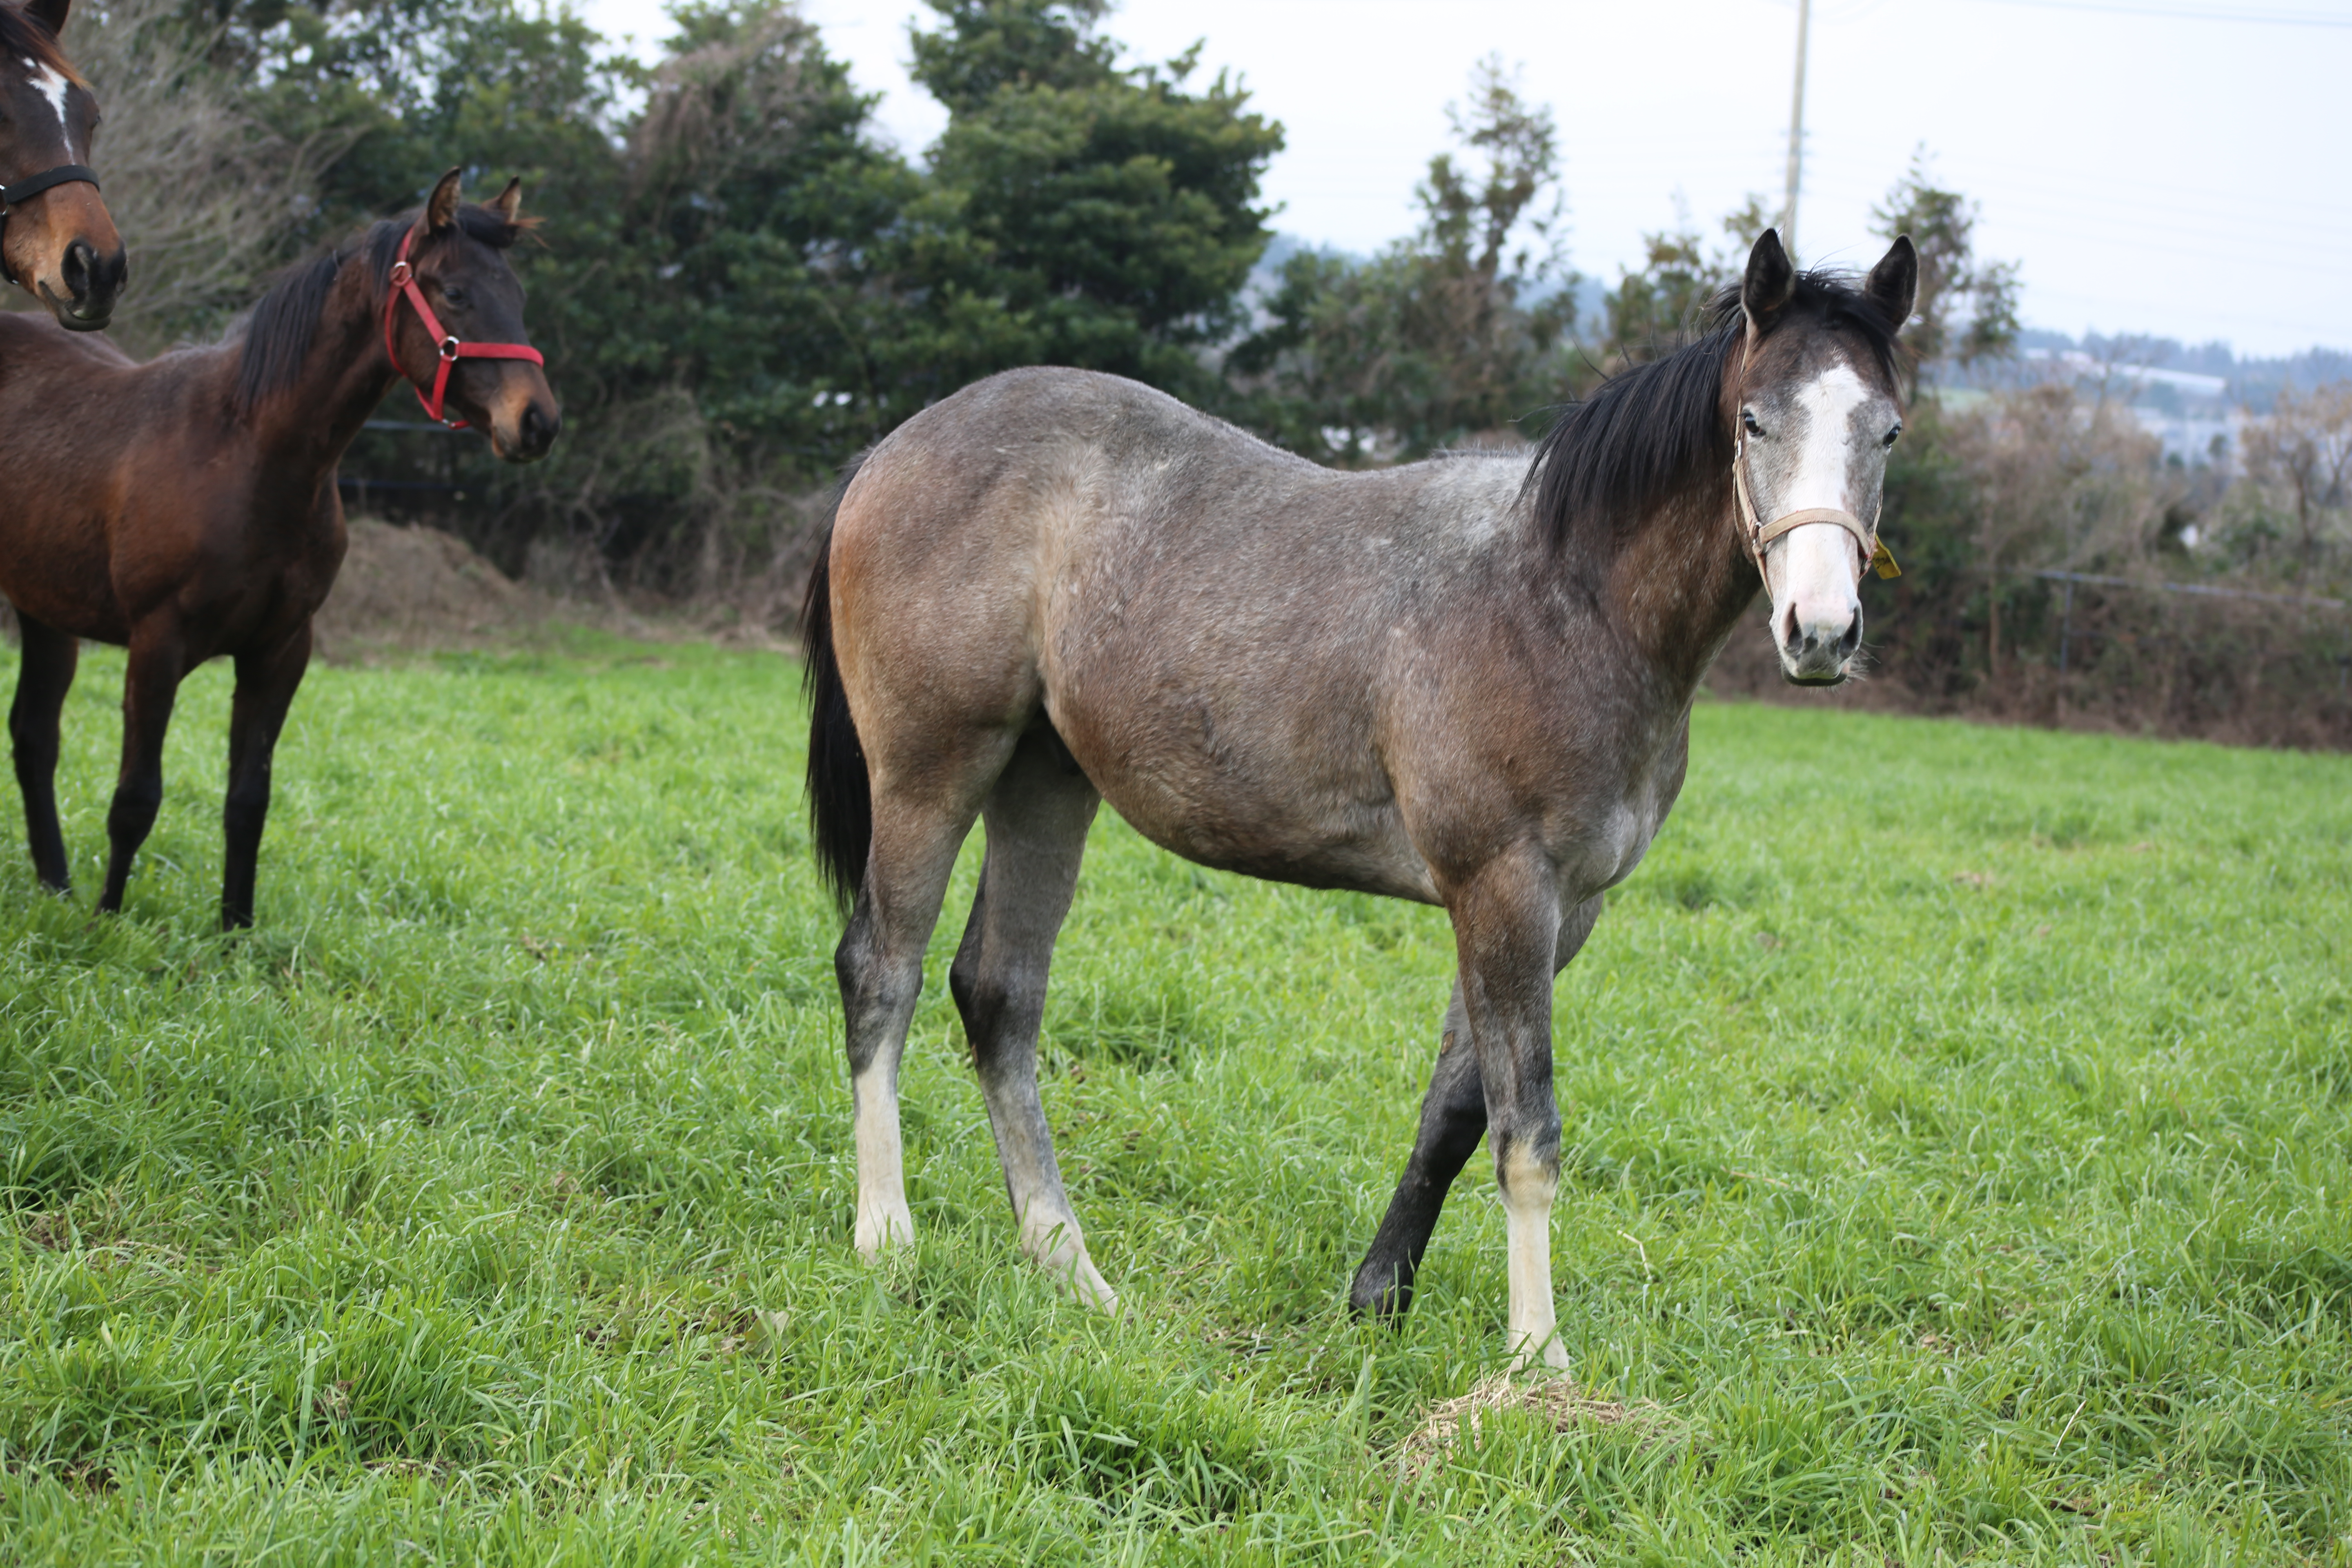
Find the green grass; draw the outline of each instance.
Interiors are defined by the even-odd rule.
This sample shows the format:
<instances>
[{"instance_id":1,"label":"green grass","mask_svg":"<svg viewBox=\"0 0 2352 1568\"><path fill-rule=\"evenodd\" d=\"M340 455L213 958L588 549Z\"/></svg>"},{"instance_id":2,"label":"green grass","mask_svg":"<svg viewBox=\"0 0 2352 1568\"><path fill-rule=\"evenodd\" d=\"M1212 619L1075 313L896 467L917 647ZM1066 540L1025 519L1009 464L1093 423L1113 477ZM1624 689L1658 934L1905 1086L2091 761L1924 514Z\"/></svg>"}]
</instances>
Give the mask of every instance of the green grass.
<instances>
[{"instance_id":1,"label":"green grass","mask_svg":"<svg viewBox=\"0 0 2352 1568\"><path fill-rule=\"evenodd\" d=\"M1557 993L1567 1172L1554 1236L1564 1332L1585 1391L1643 1408L1617 1425L1496 1414L1447 1458L1414 1471L1406 1447L1432 1406L1497 1369L1505 1295L1500 1215L1483 1156L1459 1186L1402 1331L1350 1323L1344 1287L1405 1152L1451 966L1439 913L1201 872L1104 822L1060 952L1044 1092L1094 1253L1129 1310L1099 1321L1016 1261L993 1150L941 981L975 868L968 848L905 1072L916 1254L873 1272L848 1247L854 1175L825 907L805 851L796 670L775 657L580 642L563 652L311 674L280 752L256 933L215 936L226 673L191 681L173 736L166 805L121 919L93 919L121 661L93 654L68 712L64 788L80 893L40 896L19 846L0 874L0 1562L321 1563L1937 1562L2352 1562L2352 761L1748 707L1703 708L1684 804Z\"/></svg>"}]
</instances>

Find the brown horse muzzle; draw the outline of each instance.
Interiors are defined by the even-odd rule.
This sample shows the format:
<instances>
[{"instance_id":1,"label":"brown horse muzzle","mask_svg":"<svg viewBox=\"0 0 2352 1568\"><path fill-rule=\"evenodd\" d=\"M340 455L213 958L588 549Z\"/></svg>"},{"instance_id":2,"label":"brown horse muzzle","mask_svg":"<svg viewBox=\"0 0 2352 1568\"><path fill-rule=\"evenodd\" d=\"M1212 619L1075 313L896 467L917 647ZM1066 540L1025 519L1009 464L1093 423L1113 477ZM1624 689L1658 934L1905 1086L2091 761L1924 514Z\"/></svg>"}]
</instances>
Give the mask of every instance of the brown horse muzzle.
<instances>
[{"instance_id":1,"label":"brown horse muzzle","mask_svg":"<svg viewBox=\"0 0 2352 1568\"><path fill-rule=\"evenodd\" d=\"M107 327L129 276L126 248L94 186L76 184L55 186L9 212L5 234L5 259L13 275L47 306L60 325L71 331L95 331Z\"/></svg>"},{"instance_id":2,"label":"brown horse muzzle","mask_svg":"<svg viewBox=\"0 0 2352 1568\"><path fill-rule=\"evenodd\" d=\"M500 395L493 401L488 424L494 454L504 461L520 464L538 461L548 454L561 430L562 417L557 401L538 367L532 365L526 374L509 373Z\"/></svg>"}]
</instances>

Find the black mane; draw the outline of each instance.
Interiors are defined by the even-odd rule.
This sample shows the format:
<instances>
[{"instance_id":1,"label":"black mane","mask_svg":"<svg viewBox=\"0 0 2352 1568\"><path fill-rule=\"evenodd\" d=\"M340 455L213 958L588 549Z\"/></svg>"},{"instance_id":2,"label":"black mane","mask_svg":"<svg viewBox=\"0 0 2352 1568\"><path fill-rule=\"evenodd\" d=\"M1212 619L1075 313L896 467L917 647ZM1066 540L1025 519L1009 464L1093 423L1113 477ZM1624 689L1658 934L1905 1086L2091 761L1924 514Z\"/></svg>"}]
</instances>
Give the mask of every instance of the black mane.
<instances>
[{"instance_id":1,"label":"black mane","mask_svg":"<svg viewBox=\"0 0 2352 1568\"><path fill-rule=\"evenodd\" d=\"M355 242L285 269L253 310L245 329L236 396L239 416L249 416L267 398L291 384L299 376L330 292L346 263L358 256L368 266L371 293L381 295L387 287L402 237L415 226L418 215L413 212L373 224ZM511 247L524 228L478 205L458 208L458 226L467 236L500 249Z\"/></svg>"},{"instance_id":2,"label":"black mane","mask_svg":"<svg viewBox=\"0 0 2352 1568\"><path fill-rule=\"evenodd\" d=\"M1701 335L1663 357L1610 377L1587 398L1565 408L1540 442L1529 473L1535 524L1552 549L1607 552L1643 520L1702 483L1727 473L1733 460L1733 441L1720 416L1721 388L1727 363L1744 336L1746 320L1736 284L1710 300L1702 318ZM1855 331L1890 376L1896 370L1898 329L1847 277L1818 269L1801 274L1776 331L1801 320Z\"/></svg>"},{"instance_id":3,"label":"black mane","mask_svg":"<svg viewBox=\"0 0 2352 1568\"><path fill-rule=\"evenodd\" d=\"M27 14L20 5L0 5L0 58L14 60L26 59L52 68L78 86L87 85L61 51L60 43L46 24Z\"/></svg>"}]
</instances>

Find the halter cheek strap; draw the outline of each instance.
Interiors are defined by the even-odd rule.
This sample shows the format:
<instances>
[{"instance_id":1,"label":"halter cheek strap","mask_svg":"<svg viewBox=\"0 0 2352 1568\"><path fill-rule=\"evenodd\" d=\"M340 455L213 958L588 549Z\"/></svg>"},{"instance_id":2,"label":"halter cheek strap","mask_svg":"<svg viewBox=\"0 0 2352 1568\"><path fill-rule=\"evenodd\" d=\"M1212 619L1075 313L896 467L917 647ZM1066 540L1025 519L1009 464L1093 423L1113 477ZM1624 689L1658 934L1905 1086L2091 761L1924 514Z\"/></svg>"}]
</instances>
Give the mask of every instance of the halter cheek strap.
<instances>
[{"instance_id":1,"label":"halter cheek strap","mask_svg":"<svg viewBox=\"0 0 2352 1568\"><path fill-rule=\"evenodd\" d=\"M68 163L58 165L0 188L0 276L11 284L23 285L5 258L5 221L15 208L31 198L58 185L72 183L88 183L95 188L100 184L96 172L88 166Z\"/></svg>"},{"instance_id":2,"label":"halter cheek strap","mask_svg":"<svg viewBox=\"0 0 2352 1568\"><path fill-rule=\"evenodd\" d=\"M401 370L395 338L398 308L404 299L410 303L438 349L438 362L430 395L410 377L421 405L428 417L455 430L469 427L466 419L444 416L446 388L454 363L464 358L522 360L544 366L543 353L527 343L468 342L445 332L417 284L408 257L415 232L414 227L403 236L394 265L391 269L384 317L385 346L395 370Z\"/></svg>"}]
</instances>

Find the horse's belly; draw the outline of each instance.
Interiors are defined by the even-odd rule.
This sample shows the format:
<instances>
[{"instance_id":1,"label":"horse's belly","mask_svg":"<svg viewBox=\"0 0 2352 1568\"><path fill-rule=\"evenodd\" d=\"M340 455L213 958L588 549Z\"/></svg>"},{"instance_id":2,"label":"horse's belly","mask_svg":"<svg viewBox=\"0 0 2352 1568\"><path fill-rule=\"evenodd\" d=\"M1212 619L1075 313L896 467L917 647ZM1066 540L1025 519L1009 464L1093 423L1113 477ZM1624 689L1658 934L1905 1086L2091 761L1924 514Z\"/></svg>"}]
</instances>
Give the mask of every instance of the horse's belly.
<instances>
[{"instance_id":1,"label":"horse's belly","mask_svg":"<svg viewBox=\"0 0 2352 1568\"><path fill-rule=\"evenodd\" d=\"M1428 868L1412 845L1385 779L1287 767L1263 773L1236 768L1232 758L1192 752L1132 753L1093 760L1074 745L1073 753L1113 808L1138 831L1169 851L1212 868L1308 887L1347 889L1427 902L1438 901Z\"/></svg>"}]
</instances>

